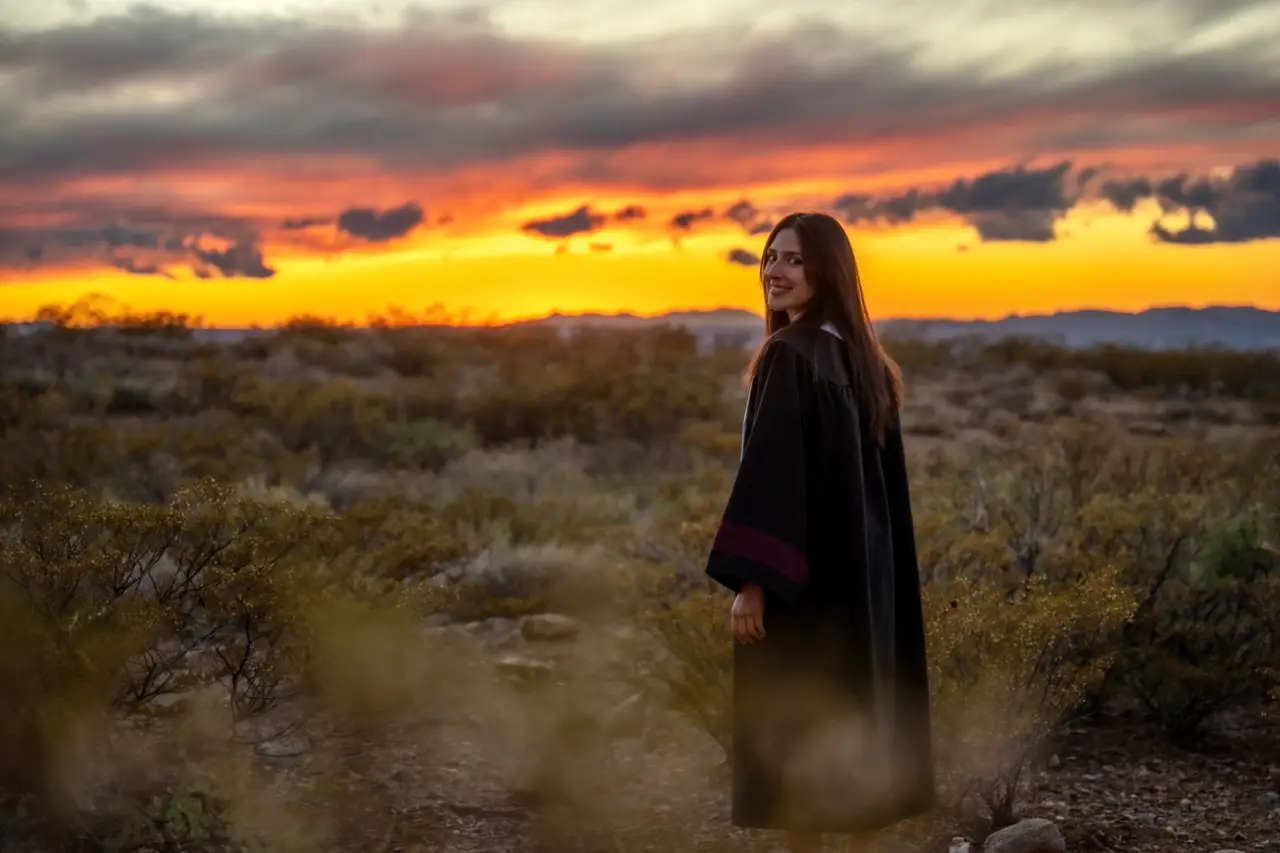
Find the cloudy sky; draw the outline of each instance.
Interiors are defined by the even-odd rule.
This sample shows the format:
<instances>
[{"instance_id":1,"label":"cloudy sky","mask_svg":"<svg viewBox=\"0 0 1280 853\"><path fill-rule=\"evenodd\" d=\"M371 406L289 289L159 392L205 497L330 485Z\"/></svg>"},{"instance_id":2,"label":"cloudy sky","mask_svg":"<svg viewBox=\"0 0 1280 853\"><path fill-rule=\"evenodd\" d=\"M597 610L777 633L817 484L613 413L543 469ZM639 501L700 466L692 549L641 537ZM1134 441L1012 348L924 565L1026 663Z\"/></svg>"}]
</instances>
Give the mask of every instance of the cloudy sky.
<instances>
[{"instance_id":1,"label":"cloudy sky","mask_svg":"<svg viewBox=\"0 0 1280 853\"><path fill-rule=\"evenodd\" d=\"M103 292L136 309L183 309L219 323L274 322L304 311L360 319L393 305L415 310L434 304L479 316L760 305L752 266L770 222L790 209L821 209L841 216L853 236L874 311L883 315L985 316L1085 306L1137 309L1155 304L1250 303L1280 308L1280 0L788 0L421 0L263 1L7 0L0 10L0 317L29 317L39 306Z\"/></svg>"}]
</instances>

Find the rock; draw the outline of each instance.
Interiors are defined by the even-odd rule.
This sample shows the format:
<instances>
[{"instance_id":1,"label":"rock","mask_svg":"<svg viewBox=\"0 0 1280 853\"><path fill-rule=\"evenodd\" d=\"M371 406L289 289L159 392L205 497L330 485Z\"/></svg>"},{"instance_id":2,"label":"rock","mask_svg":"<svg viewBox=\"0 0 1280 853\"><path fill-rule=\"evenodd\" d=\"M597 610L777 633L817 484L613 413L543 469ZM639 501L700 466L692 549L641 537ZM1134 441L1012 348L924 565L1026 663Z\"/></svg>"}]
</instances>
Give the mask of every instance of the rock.
<instances>
[{"instance_id":1,"label":"rock","mask_svg":"<svg viewBox=\"0 0 1280 853\"><path fill-rule=\"evenodd\" d=\"M517 655L506 655L494 661L495 668L502 675L520 683L530 684L548 681L553 672L553 665L548 662L536 660Z\"/></svg>"},{"instance_id":2,"label":"rock","mask_svg":"<svg viewBox=\"0 0 1280 853\"><path fill-rule=\"evenodd\" d=\"M423 626L427 628L440 628L448 626L452 620L449 614L442 612L428 614L423 621Z\"/></svg>"},{"instance_id":3,"label":"rock","mask_svg":"<svg viewBox=\"0 0 1280 853\"><path fill-rule=\"evenodd\" d=\"M957 836L952 839L948 849L948 853L972 853L972 846L971 842L962 837Z\"/></svg>"},{"instance_id":4,"label":"rock","mask_svg":"<svg viewBox=\"0 0 1280 853\"><path fill-rule=\"evenodd\" d=\"M983 845L983 853L1065 853L1066 847L1065 840L1056 825L1047 819L1039 818L1029 818L1004 828L988 836Z\"/></svg>"},{"instance_id":5,"label":"rock","mask_svg":"<svg viewBox=\"0 0 1280 853\"><path fill-rule=\"evenodd\" d=\"M604 720L604 729L611 736L624 738L641 737L647 729L648 705L645 693L639 692L620 703L607 713Z\"/></svg>"},{"instance_id":6,"label":"rock","mask_svg":"<svg viewBox=\"0 0 1280 853\"><path fill-rule=\"evenodd\" d=\"M536 614L525 617L521 624L521 635L527 640L532 642L541 641L552 641L574 639L580 632L581 628L577 620L562 614L548 613L544 614Z\"/></svg>"},{"instance_id":7,"label":"rock","mask_svg":"<svg viewBox=\"0 0 1280 853\"><path fill-rule=\"evenodd\" d=\"M505 617L493 617L488 619L462 624L459 628L488 650L508 650L514 647L510 641L512 637L519 638L519 624L517 620Z\"/></svg>"}]
</instances>

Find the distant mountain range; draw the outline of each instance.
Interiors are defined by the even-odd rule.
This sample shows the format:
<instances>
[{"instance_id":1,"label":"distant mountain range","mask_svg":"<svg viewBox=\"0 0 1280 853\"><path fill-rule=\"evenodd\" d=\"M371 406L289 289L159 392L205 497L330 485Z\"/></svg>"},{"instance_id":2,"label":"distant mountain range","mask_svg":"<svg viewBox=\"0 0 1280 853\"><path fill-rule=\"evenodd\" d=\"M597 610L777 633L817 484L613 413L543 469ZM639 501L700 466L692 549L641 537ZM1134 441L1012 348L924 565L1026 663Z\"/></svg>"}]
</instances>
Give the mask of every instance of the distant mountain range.
<instances>
[{"instance_id":1,"label":"distant mountain range","mask_svg":"<svg viewBox=\"0 0 1280 853\"><path fill-rule=\"evenodd\" d=\"M974 338L989 340L1012 337L1036 338L1076 349L1110 343L1150 349L1173 349L1194 346L1212 346L1243 350L1280 349L1280 312L1245 306L1215 306L1206 308L1164 307L1133 313L1098 310L1068 311L1042 315L1012 315L996 320L915 319L895 318L875 323L881 334L935 341ZM730 334L742 335L746 344L758 343L763 331L763 317L748 311L731 309L675 312L654 317L639 317L635 315L553 315L528 323L566 328L589 326L629 328L665 323L687 327L706 340Z\"/></svg>"},{"instance_id":2,"label":"distant mountain range","mask_svg":"<svg viewBox=\"0 0 1280 853\"><path fill-rule=\"evenodd\" d=\"M1012 337L1028 337L1079 349L1109 343L1151 349L1174 349L1195 346L1223 347L1240 350L1280 350L1280 312L1245 306L1215 306L1206 308L1164 307L1133 313L1098 310L1068 311L1042 315L1012 315L996 320L917 319L893 318L876 323L881 334L936 341L966 338L989 340ZM763 333L763 318L753 312L737 309L673 312L648 318L630 314L557 314L513 325L548 326L565 330L587 327L627 329L670 324L690 329L703 343L728 338L740 340L744 346L756 346ZM197 337L207 340L234 341L256 332L246 329L206 328L197 330ZM13 324L7 327L20 333L34 330L39 324Z\"/></svg>"}]
</instances>

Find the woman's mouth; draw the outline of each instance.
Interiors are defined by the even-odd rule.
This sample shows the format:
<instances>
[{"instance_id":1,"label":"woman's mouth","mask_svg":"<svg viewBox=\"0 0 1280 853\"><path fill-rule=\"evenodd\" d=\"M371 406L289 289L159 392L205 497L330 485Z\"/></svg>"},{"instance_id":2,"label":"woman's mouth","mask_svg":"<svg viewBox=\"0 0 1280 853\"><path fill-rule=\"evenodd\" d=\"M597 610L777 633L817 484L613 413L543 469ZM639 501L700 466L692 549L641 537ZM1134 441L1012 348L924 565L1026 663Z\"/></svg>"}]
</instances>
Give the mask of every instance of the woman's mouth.
<instances>
[{"instance_id":1,"label":"woman's mouth","mask_svg":"<svg viewBox=\"0 0 1280 853\"><path fill-rule=\"evenodd\" d=\"M793 288L789 285L775 284L771 284L768 289L768 296L773 297L780 296L790 292Z\"/></svg>"}]
</instances>

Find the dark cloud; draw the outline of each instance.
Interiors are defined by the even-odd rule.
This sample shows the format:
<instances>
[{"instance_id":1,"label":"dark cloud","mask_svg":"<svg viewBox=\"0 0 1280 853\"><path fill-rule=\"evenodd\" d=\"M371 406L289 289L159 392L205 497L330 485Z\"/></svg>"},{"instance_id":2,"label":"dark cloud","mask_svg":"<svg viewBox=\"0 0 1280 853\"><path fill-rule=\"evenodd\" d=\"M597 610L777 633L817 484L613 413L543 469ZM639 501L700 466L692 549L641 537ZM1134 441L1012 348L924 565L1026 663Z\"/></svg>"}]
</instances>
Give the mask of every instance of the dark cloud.
<instances>
[{"instance_id":1,"label":"dark cloud","mask_svg":"<svg viewBox=\"0 0 1280 853\"><path fill-rule=\"evenodd\" d=\"M0 267L92 263L102 264L134 275L176 278L175 269L183 268L200 278L220 277L269 278L276 272L264 259L258 231L252 223L213 216L201 217L174 212L137 210L110 216L99 215L88 203L62 226L37 228L21 227L0 227Z\"/></svg>"},{"instance_id":2,"label":"dark cloud","mask_svg":"<svg viewBox=\"0 0 1280 853\"><path fill-rule=\"evenodd\" d=\"M748 200L742 199L731 206L723 213L724 217L737 223L748 235L755 236L769 233L773 229L774 220Z\"/></svg>"},{"instance_id":3,"label":"dark cloud","mask_svg":"<svg viewBox=\"0 0 1280 853\"><path fill-rule=\"evenodd\" d=\"M313 228L332 224L333 220L329 218L319 217L300 217L296 218L290 218L281 223L281 228L287 231L294 230L305 230Z\"/></svg>"},{"instance_id":4,"label":"dark cloud","mask_svg":"<svg viewBox=\"0 0 1280 853\"><path fill-rule=\"evenodd\" d=\"M83 173L132 172L230 162L257 155L302 157L330 153L359 157L388 168L445 170L547 152L577 151L573 165L598 181L635 179L608 155L638 144L736 139L745 145L796 144L882 145L895 139L930 140L945 153L952 133L999 126L968 154L1042 150L1089 137L1108 145L1256 140L1280 106L1280 83L1267 42L1257 39L1190 51L1171 51L1162 40L1136 33L1132 49L1084 74L1075 58L1047 51L1018 75L996 72L1008 57L974 58L967 67L928 71L922 45L813 22L765 34L699 32L631 44L592 47L579 41L515 40L477 18L426 18L383 31L270 17L237 19L138 8L123 15L33 32L0 28L0 72L8 81L0 96L0 148L6 177L36 184ZM689 187L712 179L698 168L655 169L653 179ZM165 91L164 99L137 99L128 92ZM1205 5L1193 20L1218 16ZM1192 33L1190 18L1170 19Z\"/></svg>"},{"instance_id":5,"label":"dark cloud","mask_svg":"<svg viewBox=\"0 0 1280 853\"><path fill-rule=\"evenodd\" d=\"M527 222L520 227L523 232L542 237L560 239L595 231L604 226L607 222L626 223L641 221L647 217L647 212L642 206L628 205L610 214L594 211L590 205L583 205L570 213Z\"/></svg>"},{"instance_id":6,"label":"dark cloud","mask_svg":"<svg viewBox=\"0 0 1280 853\"><path fill-rule=\"evenodd\" d=\"M672 217L669 223L670 228L680 231L689 231L697 223L716 219L716 213L710 208L704 208L699 210L689 210L679 212Z\"/></svg>"},{"instance_id":7,"label":"dark cloud","mask_svg":"<svg viewBox=\"0 0 1280 853\"><path fill-rule=\"evenodd\" d=\"M1160 241L1192 245L1244 242L1280 238L1280 160L1266 159L1237 166L1225 177L1178 175L1163 177L1132 175L1106 177L1107 169L1094 165L1073 171L1069 161L1038 169L1022 167L988 173L971 180L957 180L943 189L916 188L883 197L852 193L837 198L830 207L848 224L871 223L894 225L909 223L922 213L942 211L955 215L970 223L985 242L1012 241L1047 242L1057 238L1056 224L1080 202L1101 199L1121 213L1132 213L1140 201L1155 200L1166 214L1185 213L1189 224L1176 230L1157 220L1149 230ZM1206 217L1213 222L1210 228L1201 223Z\"/></svg>"},{"instance_id":8,"label":"dark cloud","mask_svg":"<svg viewBox=\"0 0 1280 853\"><path fill-rule=\"evenodd\" d=\"M369 207L351 208L341 212L337 218L337 229L349 235L373 243L381 243L407 235L422 223L424 215L422 207L412 201L382 212Z\"/></svg>"},{"instance_id":9,"label":"dark cloud","mask_svg":"<svg viewBox=\"0 0 1280 853\"><path fill-rule=\"evenodd\" d=\"M1254 164L1236 167L1228 177L1218 179L1208 178L1191 179L1185 175L1163 181L1155 186L1153 193L1165 210L1185 212L1190 220L1183 229L1172 230L1158 222L1152 223L1151 232L1159 240L1170 243L1195 245L1249 242L1268 239L1280 239L1280 160L1263 160ZM1199 220L1206 215L1213 221L1209 227L1204 227Z\"/></svg>"},{"instance_id":10,"label":"dark cloud","mask_svg":"<svg viewBox=\"0 0 1280 853\"><path fill-rule=\"evenodd\" d=\"M201 277L207 277L209 266L226 278L238 277L251 278L269 278L275 275L275 270L264 263L263 254L253 240L232 242L222 247L196 247L194 251L197 259L207 265L206 269L201 270Z\"/></svg>"},{"instance_id":11,"label":"dark cloud","mask_svg":"<svg viewBox=\"0 0 1280 853\"><path fill-rule=\"evenodd\" d=\"M758 267L760 263L760 256L742 248L734 248L727 253L726 259L731 263L748 267Z\"/></svg>"},{"instance_id":12,"label":"dark cloud","mask_svg":"<svg viewBox=\"0 0 1280 853\"><path fill-rule=\"evenodd\" d=\"M588 205L584 205L567 214L526 222L520 229L526 233L549 238L563 238L594 231L601 227L606 221L608 217L603 214L593 212Z\"/></svg>"},{"instance_id":13,"label":"dark cloud","mask_svg":"<svg viewBox=\"0 0 1280 853\"><path fill-rule=\"evenodd\" d=\"M1120 212L1132 212L1139 201L1154 200L1165 214L1185 214L1188 223L1182 228L1171 228L1159 220L1151 224L1150 233L1161 242L1189 245L1249 242L1268 239L1280 239L1280 159L1263 159L1254 163L1238 165L1226 176L1193 176L1185 173L1159 179L1143 176L1134 176L1104 181L1099 194Z\"/></svg>"},{"instance_id":14,"label":"dark cloud","mask_svg":"<svg viewBox=\"0 0 1280 853\"><path fill-rule=\"evenodd\" d=\"M905 224L913 220L918 213L935 206L930 196L912 188L904 193L883 197L876 197L867 194L855 193L844 194L833 201L832 207L844 220L847 224L857 224L862 222L883 223L891 225Z\"/></svg>"},{"instance_id":15,"label":"dark cloud","mask_svg":"<svg viewBox=\"0 0 1280 853\"><path fill-rule=\"evenodd\" d=\"M1106 180L1101 186L1099 193L1101 197L1108 201L1120 212L1131 213L1139 201L1151 196L1154 189L1152 182L1143 176L1134 178Z\"/></svg>"},{"instance_id":16,"label":"dark cloud","mask_svg":"<svg viewBox=\"0 0 1280 853\"><path fill-rule=\"evenodd\" d=\"M710 207L680 211L673 215L667 224L673 232L687 233L702 223L733 222L751 237L767 233L773 228L773 219L748 200L742 199L723 211L718 213Z\"/></svg>"},{"instance_id":17,"label":"dark cloud","mask_svg":"<svg viewBox=\"0 0 1280 853\"><path fill-rule=\"evenodd\" d=\"M1071 162L1064 161L1045 168L1018 167L986 173L971 180L959 179L942 189L915 189L881 198L863 194L845 194L831 204L848 225L866 222L898 225L910 222L924 212L942 211L958 216L970 224L984 242L1022 241L1027 242L1048 242L1056 239L1055 225L1080 199L1079 180L1071 180Z\"/></svg>"}]
</instances>

